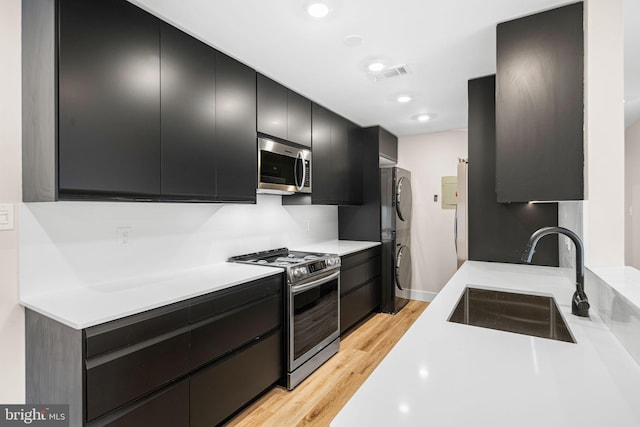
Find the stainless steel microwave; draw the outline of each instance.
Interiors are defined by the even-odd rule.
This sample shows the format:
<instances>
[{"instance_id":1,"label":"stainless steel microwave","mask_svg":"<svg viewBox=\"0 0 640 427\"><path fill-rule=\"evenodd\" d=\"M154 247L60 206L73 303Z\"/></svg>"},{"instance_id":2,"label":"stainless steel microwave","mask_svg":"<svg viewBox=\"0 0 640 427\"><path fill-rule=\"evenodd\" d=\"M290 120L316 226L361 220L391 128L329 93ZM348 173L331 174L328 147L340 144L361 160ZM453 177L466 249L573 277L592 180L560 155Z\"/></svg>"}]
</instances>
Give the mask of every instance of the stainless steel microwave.
<instances>
[{"instance_id":1,"label":"stainless steel microwave","mask_svg":"<svg viewBox=\"0 0 640 427\"><path fill-rule=\"evenodd\" d=\"M258 193L288 194L299 193L311 193L311 174L312 158L310 150L264 138L258 138Z\"/></svg>"}]
</instances>

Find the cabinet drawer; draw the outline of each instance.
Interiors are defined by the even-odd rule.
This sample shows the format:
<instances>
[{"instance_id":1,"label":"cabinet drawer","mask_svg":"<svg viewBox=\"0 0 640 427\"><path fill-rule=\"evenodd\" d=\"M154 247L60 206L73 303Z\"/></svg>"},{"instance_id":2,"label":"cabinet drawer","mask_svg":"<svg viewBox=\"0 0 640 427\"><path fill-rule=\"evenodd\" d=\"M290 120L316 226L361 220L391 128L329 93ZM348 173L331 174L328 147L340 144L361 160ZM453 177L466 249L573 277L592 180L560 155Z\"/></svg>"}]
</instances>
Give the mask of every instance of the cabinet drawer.
<instances>
[{"instance_id":1,"label":"cabinet drawer","mask_svg":"<svg viewBox=\"0 0 640 427\"><path fill-rule=\"evenodd\" d=\"M380 256L380 246L379 246L351 254L341 257L341 265L343 269L347 269L360 264L367 262L367 261Z\"/></svg>"},{"instance_id":2,"label":"cabinet drawer","mask_svg":"<svg viewBox=\"0 0 640 427\"><path fill-rule=\"evenodd\" d=\"M194 368L209 362L250 342L278 327L281 323L281 298L279 293L266 298L224 313L220 315L197 324L191 332L190 368Z\"/></svg>"},{"instance_id":3,"label":"cabinet drawer","mask_svg":"<svg viewBox=\"0 0 640 427\"><path fill-rule=\"evenodd\" d=\"M92 359L86 361L86 404L87 420L92 420L185 374L188 370L189 332L185 330L179 331Z\"/></svg>"},{"instance_id":4,"label":"cabinet drawer","mask_svg":"<svg viewBox=\"0 0 640 427\"><path fill-rule=\"evenodd\" d=\"M340 327L341 333L347 330L361 320L376 308L380 303L380 278L378 277L350 293L341 297L340 302Z\"/></svg>"},{"instance_id":5,"label":"cabinet drawer","mask_svg":"<svg viewBox=\"0 0 640 427\"><path fill-rule=\"evenodd\" d=\"M192 427L204 426L209 427L219 424L236 412L280 379L282 366L281 361L282 355L281 334L277 332L268 337L225 359L212 365L190 379L190 422Z\"/></svg>"},{"instance_id":6,"label":"cabinet drawer","mask_svg":"<svg viewBox=\"0 0 640 427\"><path fill-rule=\"evenodd\" d=\"M189 382L185 380L162 391L136 403L116 414L110 415L95 421L87 425L89 427L120 427L143 426L166 427L189 427Z\"/></svg>"},{"instance_id":7,"label":"cabinet drawer","mask_svg":"<svg viewBox=\"0 0 640 427\"><path fill-rule=\"evenodd\" d=\"M231 311L239 307L276 294L281 295L283 284L283 274L273 276L223 290L204 297L197 298L191 301L189 317L189 323L195 323L216 316L228 311Z\"/></svg>"},{"instance_id":8,"label":"cabinet drawer","mask_svg":"<svg viewBox=\"0 0 640 427\"><path fill-rule=\"evenodd\" d=\"M89 358L110 351L142 342L178 329L188 324L188 303L182 302L113 321L86 329L86 357Z\"/></svg>"}]
</instances>

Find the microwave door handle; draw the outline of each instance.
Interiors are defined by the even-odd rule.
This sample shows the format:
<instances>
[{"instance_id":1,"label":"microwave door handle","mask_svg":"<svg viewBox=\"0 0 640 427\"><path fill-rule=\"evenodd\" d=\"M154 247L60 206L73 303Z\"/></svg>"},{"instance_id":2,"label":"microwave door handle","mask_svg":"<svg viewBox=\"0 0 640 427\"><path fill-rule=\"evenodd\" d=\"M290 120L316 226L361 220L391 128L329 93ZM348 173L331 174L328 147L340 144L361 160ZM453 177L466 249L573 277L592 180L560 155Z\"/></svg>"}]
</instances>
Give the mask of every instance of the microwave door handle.
<instances>
[{"instance_id":1,"label":"microwave door handle","mask_svg":"<svg viewBox=\"0 0 640 427\"><path fill-rule=\"evenodd\" d=\"M291 291L293 295L303 292L307 290L321 285L331 281L339 277L341 271L337 271L326 277L307 283L299 285L293 286L291 287Z\"/></svg>"},{"instance_id":2,"label":"microwave door handle","mask_svg":"<svg viewBox=\"0 0 640 427\"><path fill-rule=\"evenodd\" d=\"M300 150L297 154L295 161L294 168L294 178L296 187L298 191L301 191L304 186L304 184L306 176L306 169L305 167L303 155L301 151ZM302 179L300 183L298 183L297 174L298 165L298 161L299 159L302 164Z\"/></svg>"}]
</instances>

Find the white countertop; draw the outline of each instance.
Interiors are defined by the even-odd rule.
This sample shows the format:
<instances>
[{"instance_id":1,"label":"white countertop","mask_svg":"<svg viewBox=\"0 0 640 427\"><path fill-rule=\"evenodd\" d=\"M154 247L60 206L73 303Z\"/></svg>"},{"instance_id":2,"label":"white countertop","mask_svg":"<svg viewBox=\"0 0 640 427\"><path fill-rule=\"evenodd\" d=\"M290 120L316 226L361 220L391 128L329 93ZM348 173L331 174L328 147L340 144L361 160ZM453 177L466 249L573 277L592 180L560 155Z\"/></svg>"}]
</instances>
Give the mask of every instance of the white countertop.
<instances>
[{"instance_id":1,"label":"white countertop","mask_svg":"<svg viewBox=\"0 0 640 427\"><path fill-rule=\"evenodd\" d=\"M615 289L637 307L640 307L640 271L630 266L622 266L620 267L600 267L590 268L590 270L608 283L611 287Z\"/></svg>"},{"instance_id":2,"label":"white countertop","mask_svg":"<svg viewBox=\"0 0 640 427\"><path fill-rule=\"evenodd\" d=\"M570 315L570 299L575 289L573 283L557 268L467 261L331 423L333 427L362 425L373 426L572 426L640 426L640 368L593 310L589 319ZM448 322L448 318L467 284L482 287L526 291L530 293L553 295L576 340L575 344Z\"/></svg>"},{"instance_id":3,"label":"white countertop","mask_svg":"<svg viewBox=\"0 0 640 427\"><path fill-rule=\"evenodd\" d=\"M210 266L164 275L147 276L109 283L66 289L51 293L21 296L21 304L26 307L76 329L81 329L191 298L283 272L280 268L229 263L219 263Z\"/></svg>"},{"instance_id":4,"label":"white countertop","mask_svg":"<svg viewBox=\"0 0 640 427\"><path fill-rule=\"evenodd\" d=\"M380 245L380 242L360 241L335 240L321 242L305 245L301 247L291 247L290 249L299 251L318 252L337 254L340 256L344 256Z\"/></svg>"}]
</instances>

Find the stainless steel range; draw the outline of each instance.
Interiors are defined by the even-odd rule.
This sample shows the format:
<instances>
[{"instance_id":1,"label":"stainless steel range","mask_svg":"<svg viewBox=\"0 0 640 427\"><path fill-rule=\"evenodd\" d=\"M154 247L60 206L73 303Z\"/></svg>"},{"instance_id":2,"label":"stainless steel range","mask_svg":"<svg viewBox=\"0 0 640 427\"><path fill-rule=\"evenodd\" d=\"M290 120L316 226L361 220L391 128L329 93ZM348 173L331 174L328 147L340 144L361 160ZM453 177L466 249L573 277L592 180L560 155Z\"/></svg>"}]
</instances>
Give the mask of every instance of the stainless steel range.
<instances>
[{"instance_id":1,"label":"stainless steel range","mask_svg":"<svg viewBox=\"0 0 640 427\"><path fill-rule=\"evenodd\" d=\"M289 251L286 247L267 251L232 257L228 261L285 268L287 274L288 288L286 303L287 317L286 321L287 335L286 343L287 363L287 371L286 386L290 391L339 350L339 333L340 256L332 254Z\"/></svg>"}]
</instances>

